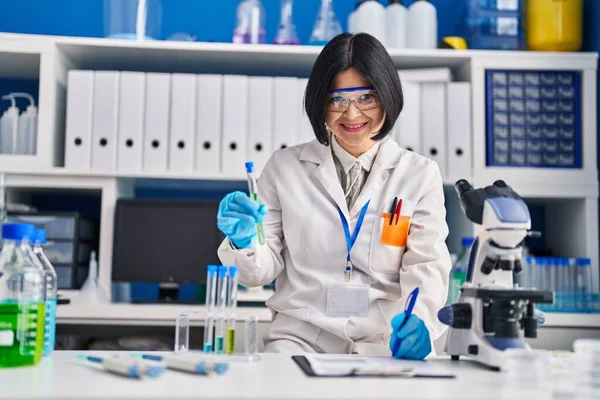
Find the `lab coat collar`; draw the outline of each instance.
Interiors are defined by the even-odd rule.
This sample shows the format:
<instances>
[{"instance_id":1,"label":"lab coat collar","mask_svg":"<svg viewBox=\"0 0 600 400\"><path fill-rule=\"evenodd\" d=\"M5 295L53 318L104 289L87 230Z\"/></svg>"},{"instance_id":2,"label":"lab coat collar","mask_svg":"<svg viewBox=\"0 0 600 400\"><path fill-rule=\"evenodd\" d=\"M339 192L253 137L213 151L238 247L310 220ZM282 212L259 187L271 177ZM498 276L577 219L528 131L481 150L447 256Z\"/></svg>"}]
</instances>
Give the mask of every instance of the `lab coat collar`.
<instances>
[{"instance_id":1,"label":"lab coat collar","mask_svg":"<svg viewBox=\"0 0 600 400\"><path fill-rule=\"evenodd\" d=\"M304 146L300 155L300 160L316 163L320 166L314 171L313 175L323 186L348 220L353 216L359 212L366 202L372 198L386 181L389 176L388 169L393 169L399 164L402 153L402 151L396 142L392 140L385 140L381 142L378 152L364 187L351 210L348 209L343 191L339 181L333 160L332 152L329 146L322 145L316 139Z\"/></svg>"}]
</instances>

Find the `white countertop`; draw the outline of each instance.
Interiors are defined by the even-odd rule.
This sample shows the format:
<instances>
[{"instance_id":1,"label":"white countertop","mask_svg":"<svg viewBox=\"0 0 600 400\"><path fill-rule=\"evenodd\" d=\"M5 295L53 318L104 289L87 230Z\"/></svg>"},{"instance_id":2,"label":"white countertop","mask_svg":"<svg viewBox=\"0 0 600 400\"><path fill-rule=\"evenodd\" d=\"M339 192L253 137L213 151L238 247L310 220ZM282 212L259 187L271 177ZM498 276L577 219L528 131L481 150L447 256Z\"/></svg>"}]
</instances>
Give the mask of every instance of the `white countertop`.
<instances>
[{"instance_id":1,"label":"white countertop","mask_svg":"<svg viewBox=\"0 0 600 400\"><path fill-rule=\"evenodd\" d=\"M159 379L139 381L110 374L85 364L76 357L83 352L58 352L35 367L30 367L0 370L0 399L89 399L94 400L163 399L167 400L194 399L232 400L237 399L275 399L279 400L324 399L356 400L401 399L484 400L489 399L532 400L551 399L550 393L503 383L503 374L485 369L469 361L452 362L445 358L437 358L428 362L440 365L456 374L456 379L396 378L308 378L287 354L261 354L262 360L253 364L239 363L230 363L230 369L224 376L202 377L169 370ZM100 351L88 354L102 354Z\"/></svg>"}]
</instances>

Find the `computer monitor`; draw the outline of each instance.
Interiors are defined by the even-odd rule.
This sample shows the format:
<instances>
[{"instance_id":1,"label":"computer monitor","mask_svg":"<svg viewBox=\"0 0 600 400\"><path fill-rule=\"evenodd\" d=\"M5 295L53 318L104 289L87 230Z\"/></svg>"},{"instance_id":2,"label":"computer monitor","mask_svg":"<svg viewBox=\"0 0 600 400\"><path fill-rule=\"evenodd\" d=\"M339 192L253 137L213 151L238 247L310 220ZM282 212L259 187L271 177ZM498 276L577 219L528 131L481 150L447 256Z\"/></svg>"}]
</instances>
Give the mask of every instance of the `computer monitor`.
<instances>
[{"instance_id":1,"label":"computer monitor","mask_svg":"<svg viewBox=\"0 0 600 400\"><path fill-rule=\"evenodd\" d=\"M216 252L223 238L217 227L217 213L219 202L212 200L195 200L191 201L135 199L118 199L116 207L114 229L112 280L118 282L147 282L158 283L160 288L159 300L169 300L177 297L178 284L187 283L206 283L207 265L220 263Z\"/></svg>"}]
</instances>

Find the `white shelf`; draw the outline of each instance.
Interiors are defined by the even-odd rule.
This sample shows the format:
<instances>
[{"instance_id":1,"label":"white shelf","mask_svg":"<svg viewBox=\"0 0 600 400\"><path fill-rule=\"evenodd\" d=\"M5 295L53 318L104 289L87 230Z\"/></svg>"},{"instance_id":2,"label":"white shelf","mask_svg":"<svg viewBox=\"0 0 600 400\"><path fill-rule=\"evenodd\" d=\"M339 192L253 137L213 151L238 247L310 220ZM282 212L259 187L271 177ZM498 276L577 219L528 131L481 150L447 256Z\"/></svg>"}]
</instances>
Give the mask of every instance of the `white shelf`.
<instances>
[{"instance_id":1,"label":"white shelf","mask_svg":"<svg viewBox=\"0 0 600 400\"><path fill-rule=\"evenodd\" d=\"M600 314L588 314L580 313L582 314L570 313L546 313L545 314L546 321L542 327L555 327L578 328L589 328L600 329Z\"/></svg>"}]
</instances>

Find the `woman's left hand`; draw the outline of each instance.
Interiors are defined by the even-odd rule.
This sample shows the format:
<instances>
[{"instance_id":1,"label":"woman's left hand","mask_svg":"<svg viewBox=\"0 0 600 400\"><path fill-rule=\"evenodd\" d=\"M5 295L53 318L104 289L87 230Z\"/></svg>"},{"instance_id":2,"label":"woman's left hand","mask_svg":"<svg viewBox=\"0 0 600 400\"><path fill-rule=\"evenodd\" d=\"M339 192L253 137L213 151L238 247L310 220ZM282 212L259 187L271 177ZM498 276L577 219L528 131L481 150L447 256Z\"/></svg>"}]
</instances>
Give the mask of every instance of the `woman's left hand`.
<instances>
[{"instance_id":1,"label":"woman's left hand","mask_svg":"<svg viewBox=\"0 0 600 400\"><path fill-rule=\"evenodd\" d=\"M422 360L432 351L429 332L424 323L420 318L415 315L410 315L405 324L406 314L402 313L397 315L392 319L391 324L393 329L391 334L390 349L394 358L399 359Z\"/></svg>"}]
</instances>

